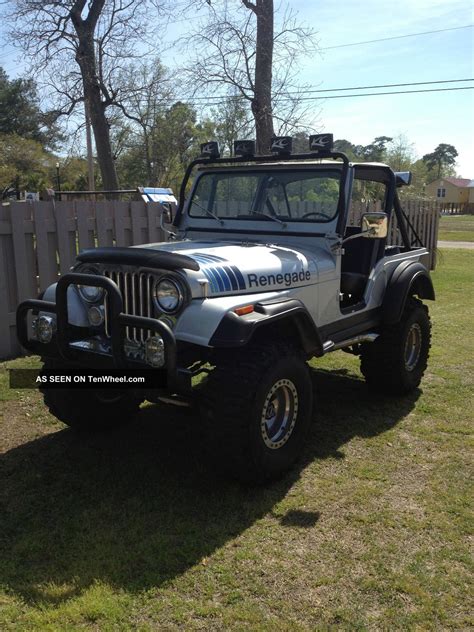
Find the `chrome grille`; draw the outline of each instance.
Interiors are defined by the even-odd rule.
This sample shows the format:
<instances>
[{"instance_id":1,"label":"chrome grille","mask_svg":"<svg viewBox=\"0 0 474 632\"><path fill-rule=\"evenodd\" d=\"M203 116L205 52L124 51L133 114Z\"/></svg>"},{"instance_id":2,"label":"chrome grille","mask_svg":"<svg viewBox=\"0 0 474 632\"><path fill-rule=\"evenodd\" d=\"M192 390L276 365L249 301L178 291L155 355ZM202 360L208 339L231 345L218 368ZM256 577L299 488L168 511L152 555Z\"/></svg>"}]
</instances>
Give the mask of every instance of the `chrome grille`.
<instances>
[{"instance_id":1,"label":"chrome grille","mask_svg":"<svg viewBox=\"0 0 474 632\"><path fill-rule=\"evenodd\" d=\"M152 292L155 279L154 275L146 272L130 272L119 270L105 270L103 274L117 284L122 296L124 313L134 315L148 317L153 317L153 313ZM126 338L131 341L144 342L149 335L149 330L132 327L126 327ZM108 304L108 300L106 295L104 307L105 307L105 334L110 337L110 328Z\"/></svg>"}]
</instances>

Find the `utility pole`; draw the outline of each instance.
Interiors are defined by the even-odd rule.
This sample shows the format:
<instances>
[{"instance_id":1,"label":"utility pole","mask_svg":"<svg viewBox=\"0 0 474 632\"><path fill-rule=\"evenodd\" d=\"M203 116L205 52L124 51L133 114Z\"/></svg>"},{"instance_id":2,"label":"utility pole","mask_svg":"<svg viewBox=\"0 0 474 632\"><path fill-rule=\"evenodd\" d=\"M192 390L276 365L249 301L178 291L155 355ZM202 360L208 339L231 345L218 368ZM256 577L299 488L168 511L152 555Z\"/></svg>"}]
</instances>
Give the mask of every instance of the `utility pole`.
<instances>
[{"instance_id":1,"label":"utility pole","mask_svg":"<svg viewBox=\"0 0 474 632\"><path fill-rule=\"evenodd\" d=\"M85 114L86 138L87 151L88 173L88 187L90 191L95 191L94 165L94 161L92 147L92 142L91 125L89 113L89 108L87 100L84 100Z\"/></svg>"}]
</instances>

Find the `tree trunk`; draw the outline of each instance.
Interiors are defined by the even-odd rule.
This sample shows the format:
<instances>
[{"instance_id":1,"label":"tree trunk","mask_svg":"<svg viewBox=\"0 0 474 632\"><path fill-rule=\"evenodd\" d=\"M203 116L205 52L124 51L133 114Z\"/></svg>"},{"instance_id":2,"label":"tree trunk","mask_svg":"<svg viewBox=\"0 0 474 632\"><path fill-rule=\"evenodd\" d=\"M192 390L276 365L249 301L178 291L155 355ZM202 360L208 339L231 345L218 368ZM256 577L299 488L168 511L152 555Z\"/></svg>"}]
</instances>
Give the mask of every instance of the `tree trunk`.
<instances>
[{"instance_id":1,"label":"tree trunk","mask_svg":"<svg viewBox=\"0 0 474 632\"><path fill-rule=\"evenodd\" d=\"M118 180L111 145L108 120L105 115L105 105L102 99L101 89L96 66L93 33L85 32L80 29L78 33L79 45L76 55L76 60L80 67L83 83L84 97L88 105L95 142L99 166L101 173L104 190L118 190Z\"/></svg>"},{"instance_id":2,"label":"tree trunk","mask_svg":"<svg viewBox=\"0 0 474 632\"><path fill-rule=\"evenodd\" d=\"M252 112L255 119L257 154L269 154L273 134L272 99L272 74L274 31L274 11L273 0L257 0L253 9L256 15L257 23L255 82L254 97L252 101Z\"/></svg>"}]
</instances>

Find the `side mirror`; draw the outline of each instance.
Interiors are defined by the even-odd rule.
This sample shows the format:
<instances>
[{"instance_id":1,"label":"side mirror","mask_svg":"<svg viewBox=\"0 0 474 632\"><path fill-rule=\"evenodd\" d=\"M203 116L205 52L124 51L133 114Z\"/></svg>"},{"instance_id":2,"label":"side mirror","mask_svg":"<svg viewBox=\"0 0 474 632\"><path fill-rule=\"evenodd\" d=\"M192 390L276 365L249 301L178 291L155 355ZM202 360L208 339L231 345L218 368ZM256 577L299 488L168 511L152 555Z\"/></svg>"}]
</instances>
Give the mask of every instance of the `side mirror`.
<instances>
[{"instance_id":1,"label":"side mirror","mask_svg":"<svg viewBox=\"0 0 474 632\"><path fill-rule=\"evenodd\" d=\"M361 235L366 238L375 239L382 239L386 237L388 232L388 217L386 213L382 212L369 212L362 215L361 222Z\"/></svg>"},{"instance_id":2,"label":"side mirror","mask_svg":"<svg viewBox=\"0 0 474 632\"><path fill-rule=\"evenodd\" d=\"M411 171L407 171L405 172L395 172L396 183L396 187L398 188L402 186L407 186L411 184L412 180L412 173Z\"/></svg>"},{"instance_id":3,"label":"side mirror","mask_svg":"<svg viewBox=\"0 0 474 632\"><path fill-rule=\"evenodd\" d=\"M161 202L162 210L162 220L166 223L170 224L173 222L173 218L172 205L168 202Z\"/></svg>"}]
</instances>

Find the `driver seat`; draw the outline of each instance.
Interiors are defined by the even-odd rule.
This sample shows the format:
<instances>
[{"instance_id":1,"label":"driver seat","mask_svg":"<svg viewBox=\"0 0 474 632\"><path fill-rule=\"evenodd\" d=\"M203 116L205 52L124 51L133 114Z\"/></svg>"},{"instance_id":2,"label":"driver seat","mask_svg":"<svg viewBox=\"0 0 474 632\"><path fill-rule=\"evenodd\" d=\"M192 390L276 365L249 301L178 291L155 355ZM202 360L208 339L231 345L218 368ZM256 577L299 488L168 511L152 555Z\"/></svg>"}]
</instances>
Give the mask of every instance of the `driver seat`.
<instances>
[{"instance_id":1,"label":"driver seat","mask_svg":"<svg viewBox=\"0 0 474 632\"><path fill-rule=\"evenodd\" d=\"M361 299L364 293L368 280L368 275L356 272L341 272L341 294L350 295L354 298Z\"/></svg>"},{"instance_id":2,"label":"driver seat","mask_svg":"<svg viewBox=\"0 0 474 632\"><path fill-rule=\"evenodd\" d=\"M350 303L357 302L362 300L369 277L370 272L375 262L379 246L378 240L365 239L362 237L348 242L344 246L344 253L342 257L341 268L341 293L346 296L351 295ZM345 237L360 233L360 227L351 226L346 229Z\"/></svg>"}]
</instances>

